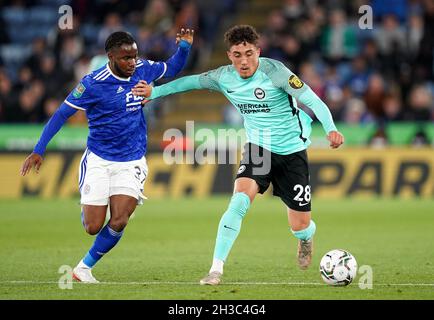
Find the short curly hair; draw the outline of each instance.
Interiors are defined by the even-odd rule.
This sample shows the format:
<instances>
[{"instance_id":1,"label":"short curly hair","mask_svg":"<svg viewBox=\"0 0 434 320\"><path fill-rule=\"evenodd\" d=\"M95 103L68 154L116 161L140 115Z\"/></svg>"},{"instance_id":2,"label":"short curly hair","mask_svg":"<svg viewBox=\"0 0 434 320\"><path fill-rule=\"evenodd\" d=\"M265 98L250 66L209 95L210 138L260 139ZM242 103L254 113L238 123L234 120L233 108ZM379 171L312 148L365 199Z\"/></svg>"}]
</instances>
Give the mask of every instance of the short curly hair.
<instances>
[{"instance_id":1,"label":"short curly hair","mask_svg":"<svg viewBox=\"0 0 434 320\"><path fill-rule=\"evenodd\" d=\"M232 47L233 45L237 45L241 43L249 43L258 46L259 37L260 37L255 28L249 25L236 25L228 30L224 36L225 45L226 44L228 49Z\"/></svg>"},{"instance_id":2,"label":"short curly hair","mask_svg":"<svg viewBox=\"0 0 434 320\"><path fill-rule=\"evenodd\" d=\"M107 53L113 49L114 48L118 48L122 46L124 44L131 45L135 43L135 40L131 34L127 32L121 31L120 31L112 33L106 40L105 45L105 50Z\"/></svg>"}]
</instances>

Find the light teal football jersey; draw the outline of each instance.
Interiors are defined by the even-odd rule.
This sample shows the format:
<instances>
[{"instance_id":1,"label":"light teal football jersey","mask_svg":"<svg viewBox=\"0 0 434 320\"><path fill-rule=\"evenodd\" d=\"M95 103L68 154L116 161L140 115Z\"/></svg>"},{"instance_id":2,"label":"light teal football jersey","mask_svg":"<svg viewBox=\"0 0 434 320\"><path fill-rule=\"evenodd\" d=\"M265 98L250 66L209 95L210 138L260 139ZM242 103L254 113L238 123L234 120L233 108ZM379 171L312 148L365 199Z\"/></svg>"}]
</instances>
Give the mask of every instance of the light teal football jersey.
<instances>
[{"instance_id":1,"label":"light teal football jersey","mask_svg":"<svg viewBox=\"0 0 434 320\"><path fill-rule=\"evenodd\" d=\"M222 92L243 117L247 137L247 141L258 145L274 153L285 155L297 152L306 149L310 143L309 137L311 130L312 119L302 110L297 107L297 99L310 108L321 122L327 133L336 129L332 117L328 108L309 87L305 84L281 62L267 58L260 58L258 69L250 78L243 79L232 65L223 66L217 69L197 75L184 77L154 88L150 98L152 99L176 93L197 89L208 89Z\"/></svg>"}]
</instances>

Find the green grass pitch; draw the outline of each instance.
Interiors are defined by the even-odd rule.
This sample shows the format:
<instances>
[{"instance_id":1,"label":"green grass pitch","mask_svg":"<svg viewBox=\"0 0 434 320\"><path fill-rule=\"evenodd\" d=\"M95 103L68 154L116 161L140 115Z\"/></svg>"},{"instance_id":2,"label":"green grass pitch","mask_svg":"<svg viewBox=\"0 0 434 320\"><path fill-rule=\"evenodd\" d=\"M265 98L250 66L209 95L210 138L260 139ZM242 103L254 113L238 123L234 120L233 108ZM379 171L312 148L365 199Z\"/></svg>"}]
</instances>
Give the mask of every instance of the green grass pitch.
<instances>
[{"instance_id":1,"label":"green grass pitch","mask_svg":"<svg viewBox=\"0 0 434 320\"><path fill-rule=\"evenodd\" d=\"M94 238L86 234L80 222L80 211L77 200L44 200L40 198L0 202L0 299L236 299L424 299L434 299L434 200L413 199L325 200L313 199L313 217L317 224L313 264L307 272L299 270L295 260L296 240L289 232L284 204L276 198L258 196L243 222L243 227L226 264L223 284L217 287L200 286L197 281L207 273L210 266L218 222L228 203L229 196L198 200L190 198L175 200L149 200L137 210L120 243L95 266L93 273L103 283L95 285L73 283L72 289L59 289L59 268L63 265L75 266L92 244ZM318 269L319 262L323 253L336 248L348 249L355 257L359 266L368 265L373 269L373 289L359 289L360 273L348 287L329 287L322 282Z\"/></svg>"}]
</instances>

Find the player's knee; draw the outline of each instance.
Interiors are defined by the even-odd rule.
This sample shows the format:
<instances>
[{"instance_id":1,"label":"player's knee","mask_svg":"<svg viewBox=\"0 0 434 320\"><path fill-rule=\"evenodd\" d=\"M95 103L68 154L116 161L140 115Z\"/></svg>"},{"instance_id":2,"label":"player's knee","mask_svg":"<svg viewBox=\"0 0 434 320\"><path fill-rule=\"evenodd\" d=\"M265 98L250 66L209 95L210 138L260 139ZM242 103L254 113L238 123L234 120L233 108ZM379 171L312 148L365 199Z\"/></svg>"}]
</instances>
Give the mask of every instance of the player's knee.
<instances>
[{"instance_id":1,"label":"player's knee","mask_svg":"<svg viewBox=\"0 0 434 320\"><path fill-rule=\"evenodd\" d=\"M127 225L128 223L128 217L112 217L110 220L109 224L112 229L118 232L122 231Z\"/></svg>"},{"instance_id":2,"label":"player's knee","mask_svg":"<svg viewBox=\"0 0 434 320\"><path fill-rule=\"evenodd\" d=\"M252 179L248 178L244 178L242 177L236 179L234 188L235 190L234 194L239 193L243 193L248 196L250 201L249 200L250 205L253 201L256 195L259 191L259 187L256 181Z\"/></svg>"},{"instance_id":3,"label":"player's knee","mask_svg":"<svg viewBox=\"0 0 434 320\"><path fill-rule=\"evenodd\" d=\"M86 223L84 224L86 232L90 235L94 235L98 234L102 227L101 225L89 223Z\"/></svg>"}]
</instances>

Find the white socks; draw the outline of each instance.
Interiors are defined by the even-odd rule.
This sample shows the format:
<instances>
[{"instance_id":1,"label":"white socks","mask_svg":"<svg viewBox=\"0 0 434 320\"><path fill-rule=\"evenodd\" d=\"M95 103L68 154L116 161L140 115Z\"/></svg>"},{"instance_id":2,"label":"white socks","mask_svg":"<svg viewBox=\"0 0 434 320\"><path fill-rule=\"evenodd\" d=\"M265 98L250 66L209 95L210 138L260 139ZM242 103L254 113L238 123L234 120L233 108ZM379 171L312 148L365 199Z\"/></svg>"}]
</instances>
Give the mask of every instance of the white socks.
<instances>
[{"instance_id":1,"label":"white socks","mask_svg":"<svg viewBox=\"0 0 434 320\"><path fill-rule=\"evenodd\" d=\"M77 266L79 268L91 269L90 267L86 265L83 261L83 259L82 259Z\"/></svg>"},{"instance_id":2,"label":"white socks","mask_svg":"<svg viewBox=\"0 0 434 320\"><path fill-rule=\"evenodd\" d=\"M213 263L209 272L210 273L215 271L220 273L223 274L223 269L224 261L217 259L213 259Z\"/></svg>"}]
</instances>

